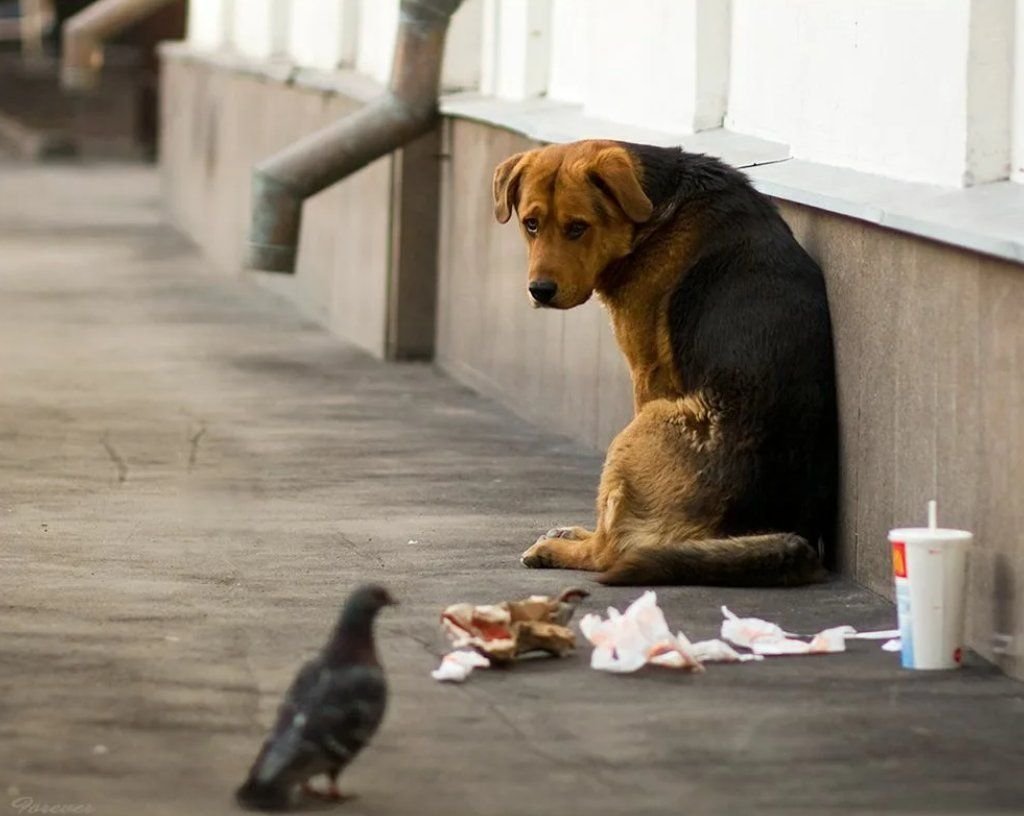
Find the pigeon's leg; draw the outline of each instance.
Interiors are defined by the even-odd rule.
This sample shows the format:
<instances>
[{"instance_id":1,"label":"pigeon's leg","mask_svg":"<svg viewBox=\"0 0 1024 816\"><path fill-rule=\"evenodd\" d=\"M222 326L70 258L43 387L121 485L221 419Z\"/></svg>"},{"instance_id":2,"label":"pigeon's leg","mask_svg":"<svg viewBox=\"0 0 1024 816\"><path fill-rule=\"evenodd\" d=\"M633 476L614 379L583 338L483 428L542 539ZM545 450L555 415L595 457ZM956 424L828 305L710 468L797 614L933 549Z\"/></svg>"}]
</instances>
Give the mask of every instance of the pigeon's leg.
<instances>
[{"instance_id":1,"label":"pigeon's leg","mask_svg":"<svg viewBox=\"0 0 1024 816\"><path fill-rule=\"evenodd\" d=\"M303 789L306 794L312 797L323 800L335 802L340 802L354 798L354 796L345 794L337 787L337 779L341 769L335 768L326 773L328 783L325 789L316 788L308 782L303 785Z\"/></svg>"},{"instance_id":2,"label":"pigeon's leg","mask_svg":"<svg viewBox=\"0 0 1024 816\"><path fill-rule=\"evenodd\" d=\"M327 773L328 780L327 797L333 801L342 801L347 798L339 789L337 783L337 779L341 769L336 766Z\"/></svg>"}]
</instances>

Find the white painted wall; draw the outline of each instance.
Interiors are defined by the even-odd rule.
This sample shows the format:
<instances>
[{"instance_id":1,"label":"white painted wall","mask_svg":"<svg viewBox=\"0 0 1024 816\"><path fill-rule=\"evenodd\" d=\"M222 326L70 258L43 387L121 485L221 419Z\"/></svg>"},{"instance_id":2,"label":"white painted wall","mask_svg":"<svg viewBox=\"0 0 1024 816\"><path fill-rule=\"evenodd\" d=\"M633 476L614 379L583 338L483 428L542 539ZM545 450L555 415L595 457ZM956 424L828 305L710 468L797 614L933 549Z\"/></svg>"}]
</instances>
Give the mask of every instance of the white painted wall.
<instances>
[{"instance_id":1,"label":"white painted wall","mask_svg":"<svg viewBox=\"0 0 1024 816\"><path fill-rule=\"evenodd\" d=\"M290 4L289 0L239 0L233 4L232 41L238 52L253 59L268 59L284 57L287 53Z\"/></svg>"},{"instance_id":2,"label":"white painted wall","mask_svg":"<svg viewBox=\"0 0 1024 816\"><path fill-rule=\"evenodd\" d=\"M729 111L726 122L729 129L790 143L794 156L914 180L960 184L964 173L967 91L966 73L970 0L945 0L939 4L917 0L861 0L845 3L804 0L734 0L733 33Z\"/></svg>"},{"instance_id":3,"label":"white painted wall","mask_svg":"<svg viewBox=\"0 0 1024 816\"><path fill-rule=\"evenodd\" d=\"M550 40L552 11L552 0L485 0L483 10L481 90L504 99L520 100L540 95L547 90L551 52Z\"/></svg>"},{"instance_id":4,"label":"white painted wall","mask_svg":"<svg viewBox=\"0 0 1024 816\"><path fill-rule=\"evenodd\" d=\"M693 0L649 0L645 3L625 4L615 0L591 0L584 12L591 17L588 41L591 55L584 98L584 111L595 116L621 122L644 122L654 128L672 131L692 132L693 128L694 89L696 85L696 62L695 58L696 26Z\"/></svg>"},{"instance_id":5,"label":"white painted wall","mask_svg":"<svg viewBox=\"0 0 1024 816\"><path fill-rule=\"evenodd\" d=\"M463 0L462 4L452 18L447 31L444 61L442 67L442 87L444 91L471 90L479 87L481 75L481 41L484 12L484 0Z\"/></svg>"},{"instance_id":6,"label":"white painted wall","mask_svg":"<svg viewBox=\"0 0 1024 816\"><path fill-rule=\"evenodd\" d=\"M358 23L358 39L356 51L356 69L383 84L389 80L392 62L394 42L398 24L400 4L399 0L359 0Z\"/></svg>"},{"instance_id":7,"label":"white painted wall","mask_svg":"<svg viewBox=\"0 0 1024 816\"><path fill-rule=\"evenodd\" d=\"M190 0L188 12L188 26L187 37L189 42L196 47L209 50L216 50L230 45L234 18L233 8L235 0Z\"/></svg>"},{"instance_id":8,"label":"white painted wall","mask_svg":"<svg viewBox=\"0 0 1024 816\"><path fill-rule=\"evenodd\" d=\"M1015 56L1013 118L1012 127L1013 131L1011 179L1024 184L1024 0L1017 0L1015 24Z\"/></svg>"},{"instance_id":9,"label":"white painted wall","mask_svg":"<svg viewBox=\"0 0 1024 816\"><path fill-rule=\"evenodd\" d=\"M328 71L343 65L351 65L355 60L358 18L358 0L292 0L290 11L291 18L288 27L288 54L296 64Z\"/></svg>"},{"instance_id":10,"label":"white painted wall","mask_svg":"<svg viewBox=\"0 0 1024 816\"><path fill-rule=\"evenodd\" d=\"M904 179L954 185L979 183L1007 177L1009 162L1009 128L1014 0L860 0L840 3L811 0L734 0L731 78L726 124L730 129L789 143L795 156Z\"/></svg>"},{"instance_id":11,"label":"white painted wall","mask_svg":"<svg viewBox=\"0 0 1024 816\"><path fill-rule=\"evenodd\" d=\"M586 12L588 0L553 0L551 15L551 41L550 72L547 90L549 96L559 100L582 103L585 99L589 70L589 18Z\"/></svg>"},{"instance_id":12,"label":"white painted wall","mask_svg":"<svg viewBox=\"0 0 1024 816\"><path fill-rule=\"evenodd\" d=\"M721 125L725 109L728 69L729 3L718 0L645 0L641 3L624 3L619 0L590 0L577 8L577 17L584 15L587 34L586 78L583 97L585 113L596 117L669 131L687 133Z\"/></svg>"},{"instance_id":13,"label":"white painted wall","mask_svg":"<svg viewBox=\"0 0 1024 816\"><path fill-rule=\"evenodd\" d=\"M967 185L1008 178L1010 169L1013 86L1015 0L974 0L971 9L967 70L968 98L966 121L966 157L963 181Z\"/></svg>"},{"instance_id":14,"label":"white painted wall","mask_svg":"<svg viewBox=\"0 0 1024 816\"><path fill-rule=\"evenodd\" d=\"M903 179L951 185L976 184L1011 177L1024 182L1024 0L578 0L465 0L450 26L442 78L444 90L475 89L510 101L546 97L580 106L585 116L678 134L719 127L788 144L796 157ZM233 47L253 59L288 57L298 64L329 70L349 64L383 84L389 79L401 0L190 0L189 40L203 48Z\"/></svg>"}]
</instances>

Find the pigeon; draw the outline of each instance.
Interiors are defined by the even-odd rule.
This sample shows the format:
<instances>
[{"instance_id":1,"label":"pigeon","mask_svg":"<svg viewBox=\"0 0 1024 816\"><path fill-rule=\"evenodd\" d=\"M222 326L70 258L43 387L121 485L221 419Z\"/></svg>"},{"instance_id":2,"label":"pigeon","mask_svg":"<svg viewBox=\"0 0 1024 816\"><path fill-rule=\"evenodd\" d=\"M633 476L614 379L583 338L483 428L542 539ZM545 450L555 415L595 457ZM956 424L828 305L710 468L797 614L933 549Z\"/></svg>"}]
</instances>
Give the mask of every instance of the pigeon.
<instances>
[{"instance_id":1,"label":"pigeon","mask_svg":"<svg viewBox=\"0 0 1024 816\"><path fill-rule=\"evenodd\" d=\"M367 744L378 729L386 708L387 682L377 656L373 634L373 622L382 608L396 603L386 589L375 585L364 585L355 590L345 603L333 633L318 655L303 665L285 696L272 731L266 739L244 782L236 791L235 798L239 805L249 810L272 811L286 810L292 803L297 787L302 786L307 792L336 800L343 798L336 785L337 776ZM326 773L331 784L325 794L315 792L308 785L310 778Z\"/></svg>"}]
</instances>

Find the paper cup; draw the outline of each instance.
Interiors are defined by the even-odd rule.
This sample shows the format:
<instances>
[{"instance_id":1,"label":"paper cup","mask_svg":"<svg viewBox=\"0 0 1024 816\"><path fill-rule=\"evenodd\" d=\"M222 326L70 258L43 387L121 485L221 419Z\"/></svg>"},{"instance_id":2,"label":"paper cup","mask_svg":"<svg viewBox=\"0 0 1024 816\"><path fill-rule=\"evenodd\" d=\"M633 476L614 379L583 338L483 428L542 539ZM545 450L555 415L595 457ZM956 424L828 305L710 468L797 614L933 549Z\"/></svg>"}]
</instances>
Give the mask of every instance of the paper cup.
<instances>
[{"instance_id":1,"label":"paper cup","mask_svg":"<svg viewBox=\"0 0 1024 816\"><path fill-rule=\"evenodd\" d=\"M964 645L964 608L967 550L974 537L970 532L943 528L903 528L890 531L900 634L902 666L909 669L929 670L957 668L961 664Z\"/></svg>"}]
</instances>

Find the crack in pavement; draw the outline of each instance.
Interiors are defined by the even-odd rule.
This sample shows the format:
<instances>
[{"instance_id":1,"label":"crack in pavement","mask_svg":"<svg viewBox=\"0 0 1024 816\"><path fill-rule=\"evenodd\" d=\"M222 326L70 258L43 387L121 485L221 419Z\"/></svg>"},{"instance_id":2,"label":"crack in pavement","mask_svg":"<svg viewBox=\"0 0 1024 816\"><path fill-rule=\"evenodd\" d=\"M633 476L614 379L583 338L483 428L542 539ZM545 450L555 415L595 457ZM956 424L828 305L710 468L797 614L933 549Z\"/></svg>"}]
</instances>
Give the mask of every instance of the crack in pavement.
<instances>
[{"instance_id":1,"label":"crack in pavement","mask_svg":"<svg viewBox=\"0 0 1024 816\"><path fill-rule=\"evenodd\" d=\"M385 565L383 558L374 552L368 552L344 535L338 535L339 542L359 558L366 560L374 560L379 568L384 569Z\"/></svg>"},{"instance_id":2,"label":"crack in pavement","mask_svg":"<svg viewBox=\"0 0 1024 816\"><path fill-rule=\"evenodd\" d=\"M188 438L190 447L187 465L187 471L191 472L196 464L198 456L199 446L200 441L207 431L206 424L201 424L199 430Z\"/></svg>"},{"instance_id":3,"label":"crack in pavement","mask_svg":"<svg viewBox=\"0 0 1024 816\"><path fill-rule=\"evenodd\" d=\"M114 447L111 443L109 437L109 431L105 431L100 441L108 456L115 466L117 471L118 482L123 483L127 481L129 471L129 467L126 461Z\"/></svg>"}]
</instances>

